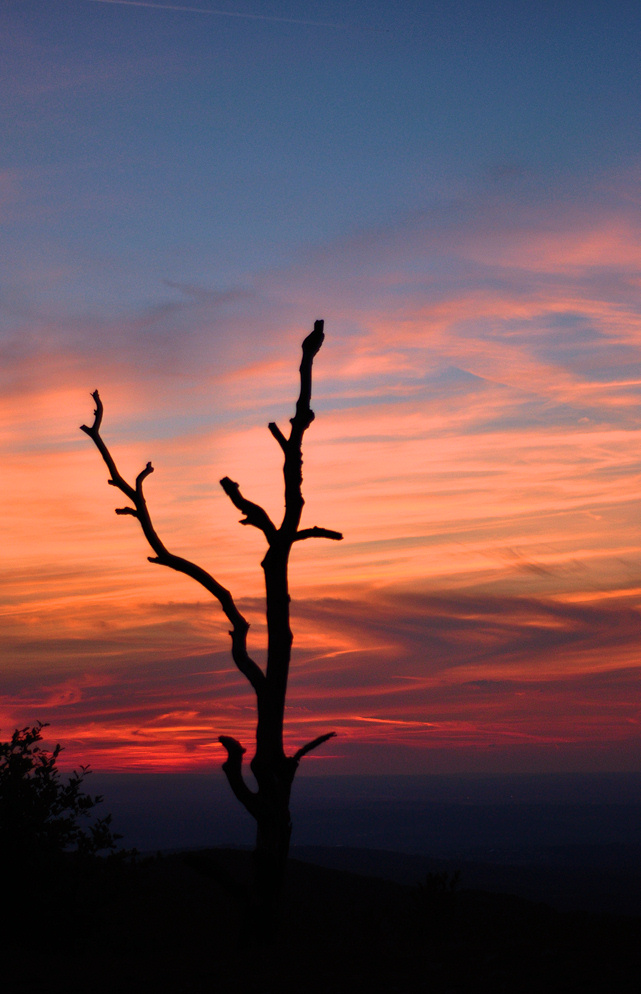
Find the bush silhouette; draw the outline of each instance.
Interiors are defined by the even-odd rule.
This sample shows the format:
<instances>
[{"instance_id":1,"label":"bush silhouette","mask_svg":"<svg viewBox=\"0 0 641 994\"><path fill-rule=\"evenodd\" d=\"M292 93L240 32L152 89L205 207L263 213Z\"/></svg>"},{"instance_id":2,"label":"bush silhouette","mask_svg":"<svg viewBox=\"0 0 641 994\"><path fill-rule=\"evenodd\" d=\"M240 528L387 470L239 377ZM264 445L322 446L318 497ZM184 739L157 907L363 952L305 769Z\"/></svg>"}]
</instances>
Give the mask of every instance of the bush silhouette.
<instances>
[{"instance_id":1,"label":"bush silhouette","mask_svg":"<svg viewBox=\"0 0 641 994\"><path fill-rule=\"evenodd\" d=\"M68 855L90 857L106 851L114 852L119 836L112 833L110 815L90 821L94 808L103 801L100 795L91 796L82 790L84 779L90 771L87 765L72 773L67 781L63 780L56 764L62 748L58 743L50 753L41 748L42 730L47 725L39 722L32 727L16 729L8 742L0 742L0 860L12 869L32 873L52 866Z\"/></svg>"}]
</instances>

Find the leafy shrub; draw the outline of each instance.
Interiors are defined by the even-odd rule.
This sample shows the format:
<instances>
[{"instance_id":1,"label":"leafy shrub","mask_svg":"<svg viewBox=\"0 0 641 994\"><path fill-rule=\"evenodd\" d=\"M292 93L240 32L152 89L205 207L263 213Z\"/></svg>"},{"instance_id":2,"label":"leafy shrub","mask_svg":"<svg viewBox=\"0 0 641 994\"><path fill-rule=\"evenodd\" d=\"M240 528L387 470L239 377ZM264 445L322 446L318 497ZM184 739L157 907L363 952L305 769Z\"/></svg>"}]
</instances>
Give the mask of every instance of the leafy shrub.
<instances>
[{"instance_id":1,"label":"leafy shrub","mask_svg":"<svg viewBox=\"0 0 641 994\"><path fill-rule=\"evenodd\" d=\"M460 878L460 871L449 872L445 871L427 873L423 880L413 888L411 908L415 926L420 930L428 927L432 938L441 938L450 930L455 919L458 905Z\"/></svg>"},{"instance_id":2,"label":"leafy shrub","mask_svg":"<svg viewBox=\"0 0 641 994\"><path fill-rule=\"evenodd\" d=\"M451 873L447 871L435 872L428 872L425 876L423 881L416 886L416 891L419 896L429 900L436 896L447 894L452 894L458 890L460 883L460 871L458 870Z\"/></svg>"},{"instance_id":3,"label":"leafy shrub","mask_svg":"<svg viewBox=\"0 0 641 994\"><path fill-rule=\"evenodd\" d=\"M87 766L81 766L79 771L74 771L65 783L56 765L62 747L58 743L51 753L41 748L42 730L46 725L39 722L32 727L16 729L8 742L0 742L0 858L14 868L21 867L34 870L53 863L65 854L74 853L79 856L93 856L104 851L113 852L119 837L111 832L111 815L91 820L93 809L103 800L100 795L90 796L82 790L84 779L90 771Z\"/></svg>"}]
</instances>

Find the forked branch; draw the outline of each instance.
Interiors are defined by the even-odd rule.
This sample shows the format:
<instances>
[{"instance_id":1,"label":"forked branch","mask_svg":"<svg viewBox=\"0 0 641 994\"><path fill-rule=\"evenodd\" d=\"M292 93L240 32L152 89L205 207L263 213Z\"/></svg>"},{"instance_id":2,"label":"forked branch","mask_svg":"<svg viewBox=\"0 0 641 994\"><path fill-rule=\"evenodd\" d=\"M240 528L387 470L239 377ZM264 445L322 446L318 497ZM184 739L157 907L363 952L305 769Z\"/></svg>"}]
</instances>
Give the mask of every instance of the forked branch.
<instances>
[{"instance_id":1,"label":"forked branch","mask_svg":"<svg viewBox=\"0 0 641 994\"><path fill-rule=\"evenodd\" d=\"M150 562L162 565L191 577L216 598L231 624L232 656L237 667L250 683L258 695L264 687L265 677L261 669L248 654L246 641L249 624L237 608L230 592L204 569L191 561L171 553L165 546L158 535L152 522L143 491L144 480L154 471L151 462L138 474L134 488L121 475L109 450L100 434L103 412L103 405L97 390L91 393L97 405L92 426L82 425L81 429L90 437L98 449L110 473L109 484L117 488L132 502L133 507L117 508L116 514L133 516L138 519L144 534L155 555L149 558Z\"/></svg>"}]
</instances>

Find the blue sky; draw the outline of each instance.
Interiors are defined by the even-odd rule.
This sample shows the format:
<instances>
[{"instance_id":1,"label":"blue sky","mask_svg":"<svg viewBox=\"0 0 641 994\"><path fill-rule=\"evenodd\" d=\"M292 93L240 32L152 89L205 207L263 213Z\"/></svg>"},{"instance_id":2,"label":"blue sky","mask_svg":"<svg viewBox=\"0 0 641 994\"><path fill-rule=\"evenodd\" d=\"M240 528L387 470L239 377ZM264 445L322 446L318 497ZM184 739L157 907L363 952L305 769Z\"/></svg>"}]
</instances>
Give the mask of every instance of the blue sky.
<instances>
[{"instance_id":1,"label":"blue sky","mask_svg":"<svg viewBox=\"0 0 641 994\"><path fill-rule=\"evenodd\" d=\"M342 26L329 28L82 0L23 1L2 4L3 57L10 100L4 101L5 169L9 171L10 253L45 264L53 253L70 267L76 305L92 301L100 310L169 296L161 281L170 273L177 279L225 288L268 266L291 264L301 252L405 219L480 190L513 191L532 200L637 164L639 11L635 4L467 3L289 3L227 5L230 12L310 19Z\"/></svg>"}]
</instances>

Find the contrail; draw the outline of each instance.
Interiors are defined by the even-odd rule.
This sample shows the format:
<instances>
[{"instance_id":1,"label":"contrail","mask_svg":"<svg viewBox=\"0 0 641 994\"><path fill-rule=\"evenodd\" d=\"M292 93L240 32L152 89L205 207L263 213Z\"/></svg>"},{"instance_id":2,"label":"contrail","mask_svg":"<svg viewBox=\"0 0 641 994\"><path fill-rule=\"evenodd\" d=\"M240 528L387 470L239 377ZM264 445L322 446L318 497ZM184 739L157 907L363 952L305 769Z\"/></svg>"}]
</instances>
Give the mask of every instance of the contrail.
<instances>
[{"instance_id":1,"label":"contrail","mask_svg":"<svg viewBox=\"0 0 641 994\"><path fill-rule=\"evenodd\" d=\"M345 29L348 25L294 18L236 12L197 7L149 2L145 0L87 0L91 2L141 7L171 11L186 12L217 16L240 18L272 22L277 22L336 29Z\"/></svg>"}]
</instances>

